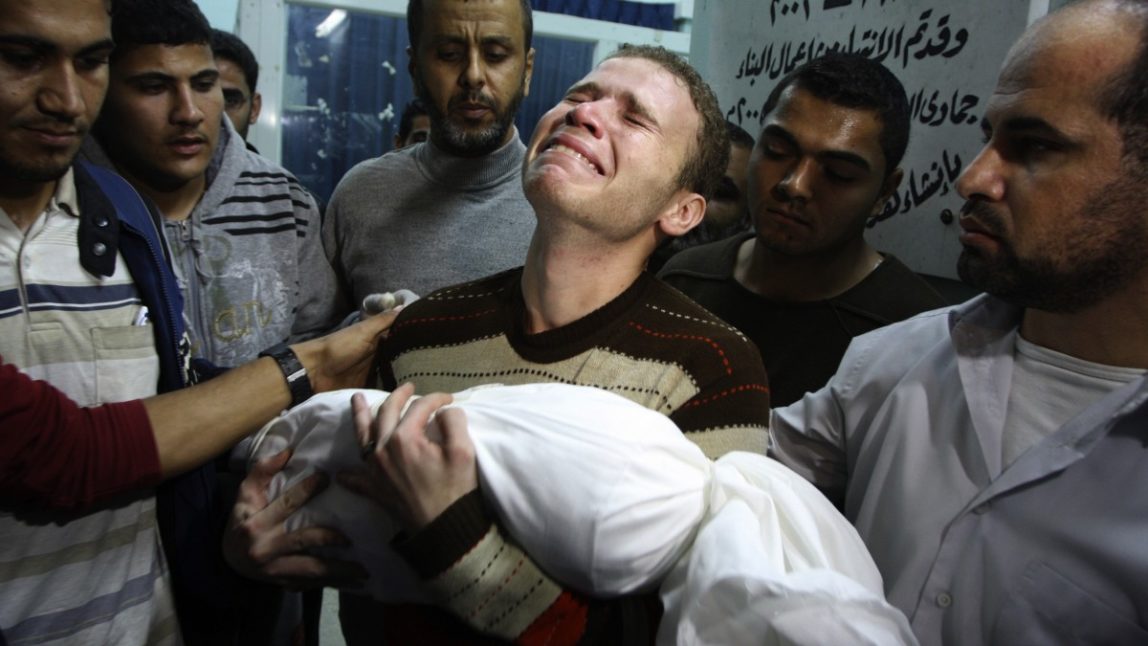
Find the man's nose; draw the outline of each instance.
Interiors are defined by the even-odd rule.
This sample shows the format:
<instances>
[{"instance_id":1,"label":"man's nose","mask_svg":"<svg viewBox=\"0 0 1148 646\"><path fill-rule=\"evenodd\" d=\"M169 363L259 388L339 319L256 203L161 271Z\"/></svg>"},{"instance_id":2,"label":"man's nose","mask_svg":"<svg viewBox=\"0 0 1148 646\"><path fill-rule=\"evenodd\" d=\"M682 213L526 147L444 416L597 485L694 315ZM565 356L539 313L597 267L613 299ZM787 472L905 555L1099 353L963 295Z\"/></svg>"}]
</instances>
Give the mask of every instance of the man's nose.
<instances>
[{"instance_id":1,"label":"man's nose","mask_svg":"<svg viewBox=\"0 0 1148 646\"><path fill-rule=\"evenodd\" d=\"M567 125L580 127L585 129L597 137L601 132L601 122L600 107L596 101L589 101L576 104L569 109L565 116L565 121Z\"/></svg>"},{"instance_id":2,"label":"man's nose","mask_svg":"<svg viewBox=\"0 0 1148 646\"><path fill-rule=\"evenodd\" d=\"M963 171L957 180L956 187L959 194L967 200L980 199L991 201L999 201L1004 198L1005 190L1005 184L1001 172L1003 166L1000 154L990 141Z\"/></svg>"},{"instance_id":3,"label":"man's nose","mask_svg":"<svg viewBox=\"0 0 1148 646\"><path fill-rule=\"evenodd\" d=\"M63 120L70 121L82 116L85 110L85 100L80 87L81 80L70 60L63 60L46 71L43 82L37 97L38 106L41 111Z\"/></svg>"},{"instance_id":4,"label":"man's nose","mask_svg":"<svg viewBox=\"0 0 1148 646\"><path fill-rule=\"evenodd\" d=\"M805 158L797 160L782 180L778 183L777 188L787 199L794 200L808 201L811 197L816 161L812 159Z\"/></svg>"},{"instance_id":5,"label":"man's nose","mask_svg":"<svg viewBox=\"0 0 1148 646\"><path fill-rule=\"evenodd\" d=\"M205 119L204 114L198 103L196 93L188 86L180 86L175 93L175 104L172 111L172 121L176 123L187 124L199 124Z\"/></svg>"}]
</instances>

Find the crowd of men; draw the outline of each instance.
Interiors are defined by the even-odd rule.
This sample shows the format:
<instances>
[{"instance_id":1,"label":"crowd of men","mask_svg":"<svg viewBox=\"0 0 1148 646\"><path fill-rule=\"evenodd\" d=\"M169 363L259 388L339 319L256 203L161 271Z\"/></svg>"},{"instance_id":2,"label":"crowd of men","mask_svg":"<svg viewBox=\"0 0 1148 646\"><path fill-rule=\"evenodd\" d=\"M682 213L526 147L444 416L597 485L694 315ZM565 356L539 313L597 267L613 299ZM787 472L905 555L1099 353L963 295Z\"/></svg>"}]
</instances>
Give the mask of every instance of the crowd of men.
<instances>
[{"instance_id":1,"label":"crowd of men","mask_svg":"<svg viewBox=\"0 0 1148 646\"><path fill-rule=\"evenodd\" d=\"M322 390L365 385L449 393L484 384L565 383L606 389L665 415L711 459L735 450L772 456L817 486L856 528L883 576L886 594L923 644L1148 643L1148 498L1134 485L1148 464L1148 217L1148 1L1079 0L1033 24L1010 50L983 115L984 149L963 171L959 275L983 294L952 306L894 256L871 248L862 234L900 184L910 124L904 87L885 66L857 55L828 52L782 78L766 102L760 134L731 128L705 80L687 62L660 47L622 46L569 88L523 143L513 121L535 69L529 0L410 0L408 66L419 99L404 111L393 151L357 165L341 180L325 211L295 177L245 144L247 128L259 118L258 65L241 41L211 28L192 0L0 0L0 384L0 644L288 643L303 638L282 588L339 586L341 627L348 643L653 643L662 609L652 593L600 599L557 581L507 535L483 497L464 417L444 416L442 439L388 408L360 436L406 429L364 456L369 494L393 507L406 530L393 546L424 584L420 600L381 601L353 593L365 570L321 551L347 539L327 527L285 528L288 516L329 482L316 473L273 501L266 491L288 453L245 467L242 440L279 412ZM403 288L424 296L398 312L368 317L366 301Z\"/></svg>"}]
</instances>

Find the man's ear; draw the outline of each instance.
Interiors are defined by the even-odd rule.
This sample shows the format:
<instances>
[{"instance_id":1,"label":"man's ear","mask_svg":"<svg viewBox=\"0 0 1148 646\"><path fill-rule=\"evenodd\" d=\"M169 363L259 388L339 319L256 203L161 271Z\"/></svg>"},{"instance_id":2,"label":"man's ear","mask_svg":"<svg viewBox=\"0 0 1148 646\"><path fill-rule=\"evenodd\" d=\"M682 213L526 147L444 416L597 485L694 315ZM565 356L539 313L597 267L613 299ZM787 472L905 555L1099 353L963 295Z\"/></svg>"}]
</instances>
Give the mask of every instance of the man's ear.
<instances>
[{"instance_id":1,"label":"man's ear","mask_svg":"<svg viewBox=\"0 0 1148 646\"><path fill-rule=\"evenodd\" d=\"M535 54L535 50L532 46L526 54L525 63L523 89L523 96L528 96L529 94L534 64Z\"/></svg>"},{"instance_id":2,"label":"man's ear","mask_svg":"<svg viewBox=\"0 0 1148 646\"><path fill-rule=\"evenodd\" d=\"M260 93L256 91L251 98L252 108L249 115L249 125L254 125L260 115L262 102Z\"/></svg>"},{"instance_id":3,"label":"man's ear","mask_svg":"<svg viewBox=\"0 0 1148 646\"><path fill-rule=\"evenodd\" d=\"M898 167L885 179L880 192L871 210L871 218L876 218L883 212L885 205L897 190L902 182L904 177L904 173L902 168Z\"/></svg>"},{"instance_id":4,"label":"man's ear","mask_svg":"<svg viewBox=\"0 0 1148 646\"><path fill-rule=\"evenodd\" d=\"M700 194L680 189L671 200L658 221L660 230L668 236L677 237L683 235L701 223L706 211L706 200Z\"/></svg>"}]
</instances>

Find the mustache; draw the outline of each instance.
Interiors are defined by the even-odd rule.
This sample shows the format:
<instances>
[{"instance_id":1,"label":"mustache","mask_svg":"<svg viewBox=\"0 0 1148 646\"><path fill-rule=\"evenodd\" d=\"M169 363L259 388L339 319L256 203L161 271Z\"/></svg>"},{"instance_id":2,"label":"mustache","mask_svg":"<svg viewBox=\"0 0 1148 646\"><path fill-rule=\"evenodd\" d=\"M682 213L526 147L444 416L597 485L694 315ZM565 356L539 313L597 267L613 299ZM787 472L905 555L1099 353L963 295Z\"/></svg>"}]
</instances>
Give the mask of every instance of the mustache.
<instances>
[{"instance_id":1,"label":"mustache","mask_svg":"<svg viewBox=\"0 0 1148 646\"><path fill-rule=\"evenodd\" d=\"M41 130L54 131L67 130L79 132L81 134L86 133L90 125L87 120L79 117L72 117L41 116L23 120L13 121L11 125L19 127Z\"/></svg>"},{"instance_id":2,"label":"mustache","mask_svg":"<svg viewBox=\"0 0 1148 646\"><path fill-rule=\"evenodd\" d=\"M996 213L987 203L977 200L969 200L964 203L960 210L960 217L972 216L988 233L995 235L1002 235L1004 231L1004 225L1002 219Z\"/></svg>"},{"instance_id":3,"label":"mustache","mask_svg":"<svg viewBox=\"0 0 1148 646\"><path fill-rule=\"evenodd\" d=\"M463 104L477 104L493 111L497 111L497 105L493 98L480 93L481 94L464 94L456 95L449 100L448 108L452 109Z\"/></svg>"},{"instance_id":4,"label":"mustache","mask_svg":"<svg viewBox=\"0 0 1148 646\"><path fill-rule=\"evenodd\" d=\"M195 130L180 133L169 137L169 141L175 141L187 139L194 139L194 140L206 142L208 138L207 138L206 134Z\"/></svg>"}]
</instances>

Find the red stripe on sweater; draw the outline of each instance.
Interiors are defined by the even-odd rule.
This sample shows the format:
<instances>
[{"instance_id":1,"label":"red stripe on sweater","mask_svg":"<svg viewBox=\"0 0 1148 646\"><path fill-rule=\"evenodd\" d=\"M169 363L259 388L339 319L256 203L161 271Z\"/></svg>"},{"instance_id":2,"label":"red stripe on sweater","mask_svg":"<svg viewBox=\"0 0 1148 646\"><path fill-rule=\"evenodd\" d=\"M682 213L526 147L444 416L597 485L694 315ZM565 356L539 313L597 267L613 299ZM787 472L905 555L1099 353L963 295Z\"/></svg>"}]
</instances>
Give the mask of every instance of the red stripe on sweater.
<instances>
[{"instance_id":1,"label":"red stripe on sweater","mask_svg":"<svg viewBox=\"0 0 1148 646\"><path fill-rule=\"evenodd\" d=\"M700 341L709 345L716 351L721 359L727 375L731 375L733 371L728 358L725 352L719 344L710 337L696 335L674 334L668 334L654 331L630 320L629 325L639 331L656 338L669 340L680 339Z\"/></svg>"},{"instance_id":2,"label":"red stripe on sweater","mask_svg":"<svg viewBox=\"0 0 1148 646\"><path fill-rule=\"evenodd\" d=\"M732 388L726 389L705 398L691 400L681 407L683 409L691 408L709 404L729 396L745 392L760 392L769 395L769 387L761 384L746 384Z\"/></svg>"},{"instance_id":3,"label":"red stripe on sweater","mask_svg":"<svg viewBox=\"0 0 1148 646\"><path fill-rule=\"evenodd\" d=\"M516 639L514 643L526 646L563 646L576 644L585 633L588 617L588 606L569 592L563 592L547 610L541 615Z\"/></svg>"}]
</instances>

